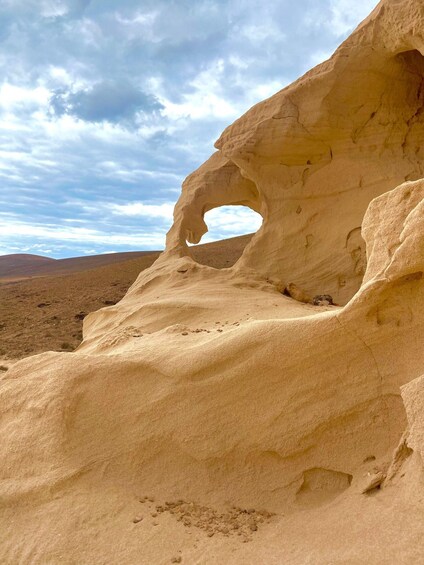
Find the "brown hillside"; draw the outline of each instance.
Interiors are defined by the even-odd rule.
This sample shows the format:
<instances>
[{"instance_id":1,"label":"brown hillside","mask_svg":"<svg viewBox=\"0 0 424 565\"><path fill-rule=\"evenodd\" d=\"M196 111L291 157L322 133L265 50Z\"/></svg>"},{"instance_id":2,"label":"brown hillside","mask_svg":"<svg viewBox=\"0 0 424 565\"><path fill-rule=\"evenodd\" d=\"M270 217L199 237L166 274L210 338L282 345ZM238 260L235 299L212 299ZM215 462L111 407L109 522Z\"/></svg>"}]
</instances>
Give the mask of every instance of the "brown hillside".
<instances>
[{"instance_id":1,"label":"brown hillside","mask_svg":"<svg viewBox=\"0 0 424 565\"><path fill-rule=\"evenodd\" d=\"M22 273L36 272L39 270L56 263L56 260L51 258L37 255L27 254L9 254L0 256L0 279L8 277L14 277Z\"/></svg>"},{"instance_id":2,"label":"brown hillside","mask_svg":"<svg viewBox=\"0 0 424 565\"><path fill-rule=\"evenodd\" d=\"M122 298L139 273L151 265L159 257L159 252L135 252L133 253L112 254L63 260L53 260L37 265L37 260L24 262L16 266L15 276L19 273L21 280L12 282L0 277L0 359L17 359L45 351L73 350L82 340L82 321L87 314L117 302ZM200 263L217 268L229 267L237 261L251 236L237 238L201 245L192 248L193 257Z\"/></svg>"}]
</instances>

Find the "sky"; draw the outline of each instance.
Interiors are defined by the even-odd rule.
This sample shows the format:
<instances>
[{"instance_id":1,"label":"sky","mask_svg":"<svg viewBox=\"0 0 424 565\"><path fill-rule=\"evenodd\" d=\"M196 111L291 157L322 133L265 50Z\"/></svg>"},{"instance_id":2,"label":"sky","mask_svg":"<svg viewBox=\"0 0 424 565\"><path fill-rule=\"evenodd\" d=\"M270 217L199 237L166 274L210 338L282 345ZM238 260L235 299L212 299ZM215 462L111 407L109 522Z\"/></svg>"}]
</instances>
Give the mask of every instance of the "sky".
<instances>
[{"instance_id":1,"label":"sky","mask_svg":"<svg viewBox=\"0 0 424 565\"><path fill-rule=\"evenodd\" d=\"M0 0L0 255L12 253L34 253L58 258L120 251L162 249L183 179L214 152L213 144L223 129L257 102L277 92L317 64L328 58L340 43L375 6L378 0L205 0ZM224 207L209 212L205 218L209 231L201 241L205 242L256 231L262 218L244 207Z\"/></svg>"}]
</instances>

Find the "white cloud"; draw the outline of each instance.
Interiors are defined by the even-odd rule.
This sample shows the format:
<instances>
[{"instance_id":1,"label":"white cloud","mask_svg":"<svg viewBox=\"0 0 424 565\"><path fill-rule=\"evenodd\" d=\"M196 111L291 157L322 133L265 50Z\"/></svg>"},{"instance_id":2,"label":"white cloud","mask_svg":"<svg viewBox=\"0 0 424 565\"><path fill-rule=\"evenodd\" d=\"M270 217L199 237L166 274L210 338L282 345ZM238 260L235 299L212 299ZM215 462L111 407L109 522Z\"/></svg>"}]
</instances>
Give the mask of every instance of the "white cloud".
<instances>
[{"instance_id":1,"label":"white cloud","mask_svg":"<svg viewBox=\"0 0 424 565\"><path fill-rule=\"evenodd\" d=\"M208 227L208 233L202 239L202 243L216 240L255 232L261 227L263 220L259 214L247 207L241 206L223 206L218 208L215 208L206 213L204 219Z\"/></svg>"},{"instance_id":2,"label":"white cloud","mask_svg":"<svg viewBox=\"0 0 424 565\"><path fill-rule=\"evenodd\" d=\"M154 29L155 21L159 14L158 10L150 12L143 12L145 13L137 12L131 17L126 17L117 12L115 13L115 17L118 23L124 26L126 36L131 39L143 37L144 41L155 43L159 42L161 38L156 35Z\"/></svg>"},{"instance_id":3,"label":"white cloud","mask_svg":"<svg viewBox=\"0 0 424 565\"><path fill-rule=\"evenodd\" d=\"M179 103L173 103L165 97L159 97L159 101L164 105L163 115L173 120L177 120L183 118L188 117L194 120L198 120L204 118L220 118L229 119L238 116L238 109L227 99L225 95L223 79L224 77L225 65L223 59L214 61L207 69L203 70L189 83L193 91L182 95L183 102Z\"/></svg>"},{"instance_id":4,"label":"white cloud","mask_svg":"<svg viewBox=\"0 0 424 565\"><path fill-rule=\"evenodd\" d=\"M314 67L330 58L332 54L330 51L325 51L319 50L314 53L310 56L309 63L311 67Z\"/></svg>"},{"instance_id":5,"label":"white cloud","mask_svg":"<svg viewBox=\"0 0 424 565\"><path fill-rule=\"evenodd\" d=\"M17 221L2 219L0 226L0 237L5 238L15 238L19 237L29 238L39 238L46 241L76 242L80 244L91 245L95 244L102 245L111 245L128 246L135 249L152 248L158 249L163 248L165 239L165 230L158 229L144 233L129 234L127 233L114 233L81 227L65 226L58 226L50 224L34 224Z\"/></svg>"},{"instance_id":6,"label":"white cloud","mask_svg":"<svg viewBox=\"0 0 424 565\"><path fill-rule=\"evenodd\" d=\"M260 101L271 96L279 91L287 85L289 81L285 82L277 81L270 81L272 82L267 82L256 86L252 88L250 97L253 105L256 102Z\"/></svg>"},{"instance_id":7,"label":"white cloud","mask_svg":"<svg viewBox=\"0 0 424 565\"><path fill-rule=\"evenodd\" d=\"M49 102L50 94L49 90L42 86L37 86L33 88L27 88L4 82L0 88L0 107L7 111L12 111L22 106L41 107L47 107Z\"/></svg>"},{"instance_id":8,"label":"white cloud","mask_svg":"<svg viewBox=\"0 0 424 565\"><path fill-rule=\"evenodd\" d=\"M182 95L182 102L171 102L163 93L163 87L158 80L152 79L150 84L158 89L162 89L162 94L157 97L164 107L162 115L173 121L179 121L187 127L189 120L225 120L229 122L237 118L254 104L274 94L287 85L290 81L285 79L264 81L258 84L256 80L251 82L245 78L246 65L236 57L231 57L230 62L238 72L229 77L224 59L215 60L208 68L201 71L189 84L192 91ZM236 101L232 99L227 89L235 88L243 92L243 97ZM176 133L179 131L169 128L169 133Z\"/></svg>"},{"instance_id":9,"label":"white cloud","mask_svg":"<svg viewBox=\"0 0 424 565\"><path fill-rule=\"evenodd\" d=\"M114 204L108 205L108 207L113 214L124 216L137 217L146 217L161 218L167 220L172 220L173 217L174 203L150 204L146 204L142 202L133 202L122 205Z\"/></svg>"},{"instance_id":10,"label":"white cloud","mask_svg":"<svg viewBox=\"0 0 424 565\"><path fill-rule=\"evenodd\" d=\"M378 3L378 0L356 0L352 2L352 0L330 0L330 6L332 18L329 22L329 27L339 36L345 35L372 11Z\"/></svg>"},{"instance_id":11,"label":"white cloud","mask_svg":"<svg viewBox=\"0 0 424 565\"><path fill-rule=\"evenodd\" d=\"M274 38L278 38L279 42L286 38L286 34L282 30L280 26L273 22L268 19L268 20L262 23L248 24L242 27L239 33L248 40L253 40L261 44L268 44Z\"/></svg>"}]
</instances>

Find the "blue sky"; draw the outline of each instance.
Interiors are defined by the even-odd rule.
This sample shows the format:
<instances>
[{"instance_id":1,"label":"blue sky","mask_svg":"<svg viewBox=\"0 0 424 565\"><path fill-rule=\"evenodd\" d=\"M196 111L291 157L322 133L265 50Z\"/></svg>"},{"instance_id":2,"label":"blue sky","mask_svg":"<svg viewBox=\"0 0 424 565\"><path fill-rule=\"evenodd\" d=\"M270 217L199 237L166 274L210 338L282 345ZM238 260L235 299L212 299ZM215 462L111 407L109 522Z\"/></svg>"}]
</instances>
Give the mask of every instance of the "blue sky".
<instances>
[{"instance_id":1,"label":"blue sky","mask_svg":"<svg viewBox=\"0 0 424 565\"><path fill-rule=\"evenodd\" d=\"M63 257L118 251L163 248L165 235L171 224L173 206L178 197L182 180L214 151L213 144L223 129L252 105L274 93L329 56L338 45L375 6L378 0L267 0L105 0L0 0L0 253L32 253ZM244 208L234 207L211 211L205 218L210 229L203 242L255 231L261 222Z\"/></svg>"}]
</instances>

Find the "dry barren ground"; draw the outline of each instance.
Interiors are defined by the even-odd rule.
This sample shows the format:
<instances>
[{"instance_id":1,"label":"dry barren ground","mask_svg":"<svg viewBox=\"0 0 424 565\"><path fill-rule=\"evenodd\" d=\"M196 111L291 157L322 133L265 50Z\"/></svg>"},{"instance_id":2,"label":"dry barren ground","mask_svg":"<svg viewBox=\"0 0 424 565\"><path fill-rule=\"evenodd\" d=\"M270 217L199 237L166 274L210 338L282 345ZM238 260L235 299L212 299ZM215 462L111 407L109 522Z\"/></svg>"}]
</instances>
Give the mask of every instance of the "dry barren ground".
<instances>
[{"instance_id":1,"label":"dry barren ground","mask_svg":"<svg viewBox=\"0 0 424 565\"><path fill-rule=\"evenodd\" d=\"M38 271L32 262L27 277L21 264L11 281L11 269L2 277L0 273L0 367L7 368L10 363L21 358L48 350L59 351L71 351L77 347L82 338L82 325L85 315L101 308L118 302L124 295L139 273L150 266L156 259L160 253L154 252L128 259L128 254L116 254L109 257L109 264L104 264L108 260L103 256L77 259L47 263L48 272L44 263ZM198 262L218 268L230 267L238 259L251 236L244 236L218 242L196 246L193 250L193 255Z\"/></svg>"}]
</instances>

